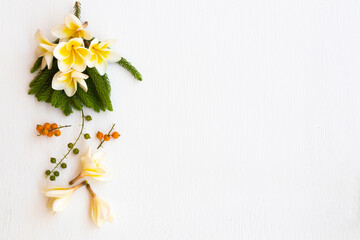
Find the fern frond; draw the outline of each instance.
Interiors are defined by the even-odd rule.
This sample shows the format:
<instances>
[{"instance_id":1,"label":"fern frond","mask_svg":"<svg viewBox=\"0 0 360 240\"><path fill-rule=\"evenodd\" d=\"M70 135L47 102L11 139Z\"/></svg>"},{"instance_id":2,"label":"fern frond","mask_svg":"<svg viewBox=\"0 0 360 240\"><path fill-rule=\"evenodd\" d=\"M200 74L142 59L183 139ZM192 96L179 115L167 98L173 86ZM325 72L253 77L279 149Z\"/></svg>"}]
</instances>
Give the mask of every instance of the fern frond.
<instances>
[{"instance_id":1,"label":"fern frond","mask_svg":"<svg viewBox=\"0 0 360 240\"><path fill-rule=\"evenodd\" d=\"M32 73L36 72L39 68L41 65L41 64L43 57L39 57L35 62L33 66L30 71Z\"/></svg>"},{"instance_id":2,"label":"fern frond","mask_svg":"<svg viewBox=\"0 0 360 240\"><path fill-rule=\"evenodd\" d=\"M140 81L142 81L142 76L136 68L129 62L124 58L121 58L121 60L117 62L118 64L127 70L132 74L134 78Z\"/></svg>"}]
</instances>

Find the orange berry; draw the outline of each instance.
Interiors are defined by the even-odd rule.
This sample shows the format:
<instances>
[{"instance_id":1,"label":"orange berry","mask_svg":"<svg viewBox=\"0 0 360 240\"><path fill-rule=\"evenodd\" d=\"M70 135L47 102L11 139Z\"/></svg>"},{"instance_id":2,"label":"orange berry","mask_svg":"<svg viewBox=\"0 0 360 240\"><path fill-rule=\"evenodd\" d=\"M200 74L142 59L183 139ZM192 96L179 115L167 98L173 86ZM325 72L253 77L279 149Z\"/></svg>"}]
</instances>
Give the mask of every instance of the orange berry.
<instances>
[{"instance_id":1,"label":"orange berry","mask_svg":"<svg viewBox=\"0 0 360 240\"><path fill-rule=\"evenodd\" d=\"M48 131L48 132L47 136L50 137L51 137L55 134L54 133L53 131Z\"/></svg>"},{"instance_id":2,"label":"orange berry","mask_svg":"<svg viewBox=\"0 0 360 240\"><path fill-rule=\"evenodd\" d=\"M43 129L43 126L41 125L37 125L36 129L40 134Z\"/></svg>"},{"instance_id":3,"label":"orange berry","mask_svg":"<svg viewBox=\"0 0 360 240\"><path fill-rule=\"evenodd\" d=\"M113 138L116 139L121 135L117 132L113 132L112 135Z\"/></svg>"},{"instance_id":4,"label":"orange berry","mask_svg":"<svg viewBox=\"0 0 360 240\"><path fill-rule=\"evenodd\" d=\"M96 135L96 136L100 141L102 139L104 135L103 134L102 132L98 131Z\"/></svg>"},{"instance_id":5,"label":"orange berry","mask_svg":"<svg viewBox=\"0 0 360 240\"><path fill-rule=\"evenodd\" d=\"M51 127L50 123L45 123L43 127L45 127L43 128L48 130L52 128Z\"/></svg>"},{"instance_id":6,"label":"orange berry","mask_svg":"<svg viewBox=\"0 0 360 240\"><path fill-rule=\"evenodd\" d=\"M104 134L104 141L109 141L110 140L110 136L106 134L105 136Z\"/></svg>"},{"instance_id":7,"label":"orange berry","mask_svg":"<svg viewBox=\"0 0 360 240\"><path fill-rule=\"evenodd\" d=\"M57 137L61 135L61 131L57 129L57 130L54 131L54 135Z\"/></svg>"},{"instance_id":8,"label":"orange berry","mask_svg":"<svg viewBox=\"0 0 360 240\"><path fill-rule=\"evenodd\" d=\"M48 134L48 130L47 129L43 129L41 132L42 136L43 134L44 136Z\"/></svg>"},{"instance_id":9,"label":"orange berry","mask_svg":"<svg viewBox=\"0 0 360 240\"><path fill-rule=\"evenodd\" d=\"M54 124L51 124L51 129L53 129L53 130L58 128L58 125L56 123L52 123Z\"/></svg>"}]
</instances>

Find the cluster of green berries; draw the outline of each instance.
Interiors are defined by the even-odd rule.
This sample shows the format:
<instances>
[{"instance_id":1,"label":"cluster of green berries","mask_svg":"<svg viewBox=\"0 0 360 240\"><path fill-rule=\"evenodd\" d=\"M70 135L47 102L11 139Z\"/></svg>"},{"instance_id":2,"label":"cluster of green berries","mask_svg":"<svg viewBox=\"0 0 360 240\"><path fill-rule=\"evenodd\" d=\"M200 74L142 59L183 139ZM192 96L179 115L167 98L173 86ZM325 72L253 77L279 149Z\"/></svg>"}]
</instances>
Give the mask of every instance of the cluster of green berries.
<instances>
[{"instance_id":1,"label":"cluster of green berries","mask_svg":"<svg viewBox=\"0 0 360 240\"><path fill-rule=\"evenodd\" d=\"M47 176L51 175L50 178L51 181L55 181L56 177L57 177L61 174L57 171L53 171L53 172L49 170L46 170L45 173ZM50 161L52 164L56 164L57 161L56 158L51 157L50 160ZM67 168L67 164L65 163L61 163L60 167L64 169ZM53 175L50 174L52 173Z\"/></svg>"}]
</instances>

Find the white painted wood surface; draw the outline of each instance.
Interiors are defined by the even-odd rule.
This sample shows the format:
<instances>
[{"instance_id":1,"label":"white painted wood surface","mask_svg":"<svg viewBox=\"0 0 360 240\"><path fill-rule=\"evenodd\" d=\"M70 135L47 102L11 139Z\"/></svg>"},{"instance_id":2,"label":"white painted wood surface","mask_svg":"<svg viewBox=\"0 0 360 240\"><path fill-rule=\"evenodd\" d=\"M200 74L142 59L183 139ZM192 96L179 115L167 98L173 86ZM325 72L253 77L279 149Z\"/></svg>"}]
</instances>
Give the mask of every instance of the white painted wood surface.
<instances>
[{"instance_id":1,"label":"white painted wood surface","mask_svg":"<svg viewBox=\"0 0 360 240\"><path fill-rule=\"evenodd\" d=\"M89 22L88 29L101 39L118 38L115 49L139 68L144 77L144 82L136 82L126 71L115 65L109 66L108 73L112 82L114 111L100 114L89 111L94 120L86 126L86 131L93 135L98 130L106 131L114 122L122 135L118 141L107 143L108 161L117 177L111 183L93 183L94 191L111 205L116 221L99 229L91 223L88 211L89 199L86 189L77 190L65 212L54 216L45 207L45 199L39 190L48 183L43 177L43 172L50 167L49 156L59 157L65 152L67 143L73 140L79 129L79 113L66 117L58 110L27 95L28 84L33 77L28 71L35 59L35 32L38 27L50 38L50 29L56 24L62 23L66 14L71 11L74 2L69 0L37 0L31 1L13 0L0 2L1 55L0 134L0 239L73 239L220 240L248 239L253 240L348 240L360 238L360 67L360 2L356 0L273 0L222 0L170 1L166 0L100 1L82 1L82 17ZM64 129L61 138L51 139L36 137L34 126L45 121L76 125L71 129ZM80 165L78 159L72 156L57 183L64 185L75 173ZM80 144L82 150L86 149L87 143L83 139Z\"/></svg>"}]
</instances>

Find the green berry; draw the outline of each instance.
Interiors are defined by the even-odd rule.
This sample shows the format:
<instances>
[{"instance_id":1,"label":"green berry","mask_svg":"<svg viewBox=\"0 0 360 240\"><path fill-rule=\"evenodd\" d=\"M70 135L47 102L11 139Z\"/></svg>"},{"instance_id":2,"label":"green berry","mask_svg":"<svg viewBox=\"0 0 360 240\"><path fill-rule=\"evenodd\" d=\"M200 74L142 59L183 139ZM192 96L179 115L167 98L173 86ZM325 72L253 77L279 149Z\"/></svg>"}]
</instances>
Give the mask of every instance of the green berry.
<instances>
[{"instance_id":1,"label":"green berry","mask_svg":"<svg viewBox=\"0 0 360 240\"><path fill-rule=\"evenodd\" d=\"M45 174L48 175L50 175L51 171L50 170L46 170Z\"/></svg>"},{"instance_id":2,"label":"green berry","mask_svg":"<svg viewBox=\"0 0 360 240\"><path fill-rule=\"evenodd\" d=\"M66 163L62 163L61 166L61 167L65 169L67 166L67 164Z\"/></svg>"},{"instance_id":3,"label":"green berry","mask_svg":"<svg viewBox=\"0 0 360 240\"><path fill-rule=\"evenodd\" d=\"M53 158L53 156L50 160L51 163L56 163L56 158Z\"/></svg>"},{"instance_id":4,"label":"green berry","mask_svg":"<svg viewBox=\"0 0 360 240\"><path fill-rule=\"evenodd\" d=\"M92 119L93 118L89 115L85 116L85 118L86 121L91 121Z\"/></svg>"},{"instance_id":5,"label":"green berry","mask_svg":"<svg viewBox=\"0 0 360 240\"><path fill-rule=\"evenodd\" d=\"M57 171L55 171L54 174L55 176L59 176L59 172Z\"/></svg>"},{"instance_id":6,"label":"green berry","mask_svg":"<svg viewBox=\"0 0 360 240\"><path fill-rule=\"evenodd\" d=\"M53 181L55 181L55 176L51 175L53 176L50 176L50 180Z\"/></svg>"},{"instance_id":7,"label":"green berry","mask_svg":"<svg viewBox=\"0 0 360 240\"><path fill-rule=\"evenodd\" d=\"M84 138L86 139L90 139L90 137L91 139L90 134L86 133L85 135L84 133Z\"/></svg>"},{"instance_id":8,"label":"green berry","mask_svg":"<svg viewBox=\"0 0 360 240\"><path fill-rule=\"evenodd\" d=\"M76 154L80 153L79 152L79 150L80 149L77 148L73 149L73 153Z\"/></svg>"},{"instance_id":9,"label":"green berry","mask_svg":"<svg viewBox=\"0 0 360 240\"><path fill-rule=\"evenodd\" d=\"M73 148L74 146L74 144L72 143L68 143L67 147L68 145L68 148Z\"/></svg>"}]
</instances>

